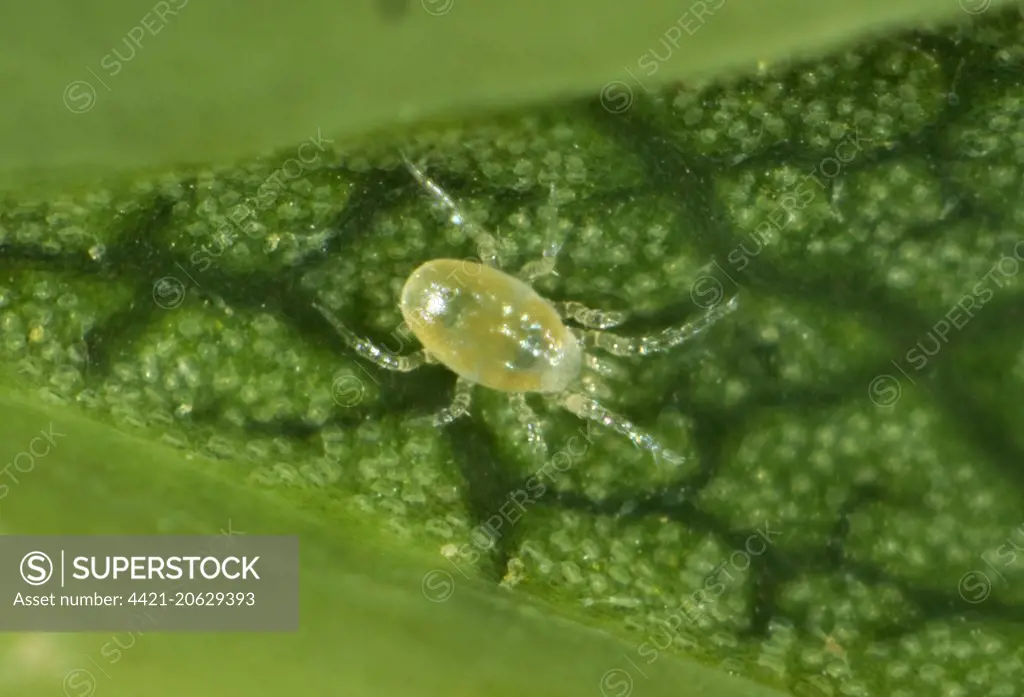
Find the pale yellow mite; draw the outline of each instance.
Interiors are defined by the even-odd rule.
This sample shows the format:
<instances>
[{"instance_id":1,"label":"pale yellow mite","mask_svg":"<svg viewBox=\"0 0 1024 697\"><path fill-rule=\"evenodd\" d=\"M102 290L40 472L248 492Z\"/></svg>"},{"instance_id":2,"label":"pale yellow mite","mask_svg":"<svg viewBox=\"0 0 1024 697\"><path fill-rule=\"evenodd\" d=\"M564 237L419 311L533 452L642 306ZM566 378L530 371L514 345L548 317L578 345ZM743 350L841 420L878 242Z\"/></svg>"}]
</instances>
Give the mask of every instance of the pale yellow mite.
<instances>
[{"instance_id":1,"label":"pale yellow mite","mask_svg":"<svg viewBox=\"0 0 1024 697\"><path fill-rule=\"evenodd\" d=\"M581 418L593 420L629 438L636 446L675 463L684 460L626 419L604 408L594 395L601 391L596 377L611 372L605 363L583 350L590 345L618 356L643 355L667 351L696 335L736 308L736 298L714 306L692 321L647 337L623 337L602 331L626 321L627 313L592 310L576 302L548 302L533 290L528 281L552 272L561 240L551 240L542 260L525 265L515 277L496 268L498 257L494 236L469 222L453 199L411 162L405 161L411 173L449 213L451 222L464 227L477 244L480 261L445 259L429 260L414 270L403 287L398 305L408 328L424 348L413 354L395 355L354 334L327 308L314 304L355 352L385 369L408 372L428 363L441 363L458 375L452 405L432 417L432 424L442 427L469 412L473 384L508 393L536 457L543 458L547 450L538 419L524 397L531 393L543 395ZM582 325L583 329L565 325L566 318Z\"/></svg>"},{"instance_id":2,"label":"pale yellow mite","mask_svg":"<svg viewBox=\"0 0 1024 697\"><path fill-rule=\"evenodd\" d=\"M564 324L556 309L524 282L497 269L469 260L438 259L426 262L414 271L404 285L399 306L405 321L428 354L460 376L475 384L505 392L518 393L538 392L555 393L564 391L580 376L582 353L576 337Z\"/></svg>"}]
</instances>

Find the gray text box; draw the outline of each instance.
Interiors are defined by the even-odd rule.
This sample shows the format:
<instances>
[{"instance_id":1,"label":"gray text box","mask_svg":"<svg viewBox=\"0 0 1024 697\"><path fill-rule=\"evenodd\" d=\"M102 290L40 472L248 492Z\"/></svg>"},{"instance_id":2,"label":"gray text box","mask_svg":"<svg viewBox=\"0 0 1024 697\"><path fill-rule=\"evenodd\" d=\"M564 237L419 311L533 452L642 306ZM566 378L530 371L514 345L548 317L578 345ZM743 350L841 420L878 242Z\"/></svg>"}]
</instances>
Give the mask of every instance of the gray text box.
<instances>
[{"instance_id":1,"label":"gray text box","mask_svg":"<svg viewBox=\"0 0 1024 697\"><path fill-rule=\"evenodd\" d=\"M294 631L298 630L299 557L297 536L31 536L9 535L0 538L0 631L120 631L146 628L150 631Z\"/></svg>"}]
</instances>

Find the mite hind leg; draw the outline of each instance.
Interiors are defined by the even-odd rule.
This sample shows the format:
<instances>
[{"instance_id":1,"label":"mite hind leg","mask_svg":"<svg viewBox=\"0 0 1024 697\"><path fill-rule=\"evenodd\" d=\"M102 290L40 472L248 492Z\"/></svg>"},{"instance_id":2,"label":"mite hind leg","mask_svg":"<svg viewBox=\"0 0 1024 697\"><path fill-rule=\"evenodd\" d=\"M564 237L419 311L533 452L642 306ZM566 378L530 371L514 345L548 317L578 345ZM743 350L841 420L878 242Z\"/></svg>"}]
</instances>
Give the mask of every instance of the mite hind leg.
<instances>
[{"instance_id":1,"label":"mite hind leg","mask_svg":"<svg viewBox=\"0 0 1024 697\"><path fill-rule=\"evenodd\" d=\"M479 258L484 263L493 267L499 267L498 243L493 234L474 222L466 215L458 204L445 190L426 174L423 168L413 163L403 152L402 157L406 167L419 184L427 191L441 208L445 210L448 215L448 220L465 231L476 245Z\"/></svg>"},{"instance_id":2,"label":"mite hind leg","mask_svg":"<svg viewBox=\"0 0 1024 697\"><path fill-rule=\"evenodd\" d=\"M454 394L449 405L432 415L410 419L411 425L438 428L442 428L467 415L472 403L472 391L474 384L459 376L455 382Z\"/></svg>"},{"instance_id":3,"label":"mite hind leg","mask_svg":"<svg viewBox=\"0 0 1024 697\"><path fill-rule=\"evenodd\" d=\"M340 319L325 307L317 303L313 303L313 307L320 312L347 344L356 354L381 368L398 372L409 372L433 361L424 350L405 355L395 355L382 349L367 339L358 336L342 323Z\"/></svg>"},{"instance_id":4,"label":"mite hind leg","mask_svg":"<svg viewBox=\"0 0 1024 697\"><path fill-rule=\"evenodd\" d=\"M517 419L526 432L527 436L527 447L535 464L540 465L546 460L548 451L541 422L537 415L527 402L525 394L519 393L510 394L510 402Z\"/></svg>"}]
</instances>

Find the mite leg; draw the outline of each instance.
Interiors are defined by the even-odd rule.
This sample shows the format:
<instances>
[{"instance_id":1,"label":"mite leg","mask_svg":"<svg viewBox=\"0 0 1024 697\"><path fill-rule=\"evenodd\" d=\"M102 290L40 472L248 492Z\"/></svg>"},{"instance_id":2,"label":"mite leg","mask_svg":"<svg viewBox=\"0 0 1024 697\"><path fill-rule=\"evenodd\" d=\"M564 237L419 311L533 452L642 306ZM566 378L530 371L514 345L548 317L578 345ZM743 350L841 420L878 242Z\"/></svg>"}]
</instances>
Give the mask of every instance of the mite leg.
<instances>
[{"instance_id":1,"label":"mite leg","mask_svg":"<svg viewBox=\"0 0 1024 697\"><path fill-rule=\"evenodd\" d=\"M435 428L443 427L468 414L472 401L472 393L473 383L459 376L456 381L453 398L450 405L432 416L425 419Z\"/></svg>"},{"instance_id":2,"label":"mite leg","mask_svg":"<svg viewBox=\"0 0 1024 697\"><path fill-rule=\"evenodd\" d=\"M510 396L510 402L520 424L525 430L527 434L527 444L535 463L540 464L546 459L548 451L543 432L543 428L537 415L527 402L525 394L515 393Z\"/></svg>"},{"instance_id":3,"label":"mite leg","mask_svg":"<svg viewBox=\"0 0 1024 697\"><path fill-rule=\"evenodd\" d=\"M361 357L384 369L400 372L408 372L414 370L431 361L425 351L421 350L411 354L398 356L381 349L368 340L358 336L344 325L331 311L317 303L313 303L313 307L323 315L352 350Z\"/></svg>"},{"instance_id":4,"label":"mite leg","mask_svg":"<svg viewBox=\"0 0 1024 697\"><path fill-rule=\"evenodd\" d=\"M516 275L522 280L531 283L537 279L547 275L558 275L556 269L557 257L563 244L569 228L568 221L563 221L558 214L556 189L552 183L550 190L549 203L538 211L538 223L543 226L543 235L545 242L542 258L525 263Z\"/></svg>"},{"instance_id":5,"label":"mite leg","mask_svg":"<svg viewBox=\"0 0 1024 697\"><path fill-rule=\"evenodd\" d=\"M589 308L578 302L572 301L557 301L552 303L563 319L570 319L584 327L591 329L606 329L621 325L628 317L628 313L619 311L606 311Z\"/></svg>"},{"instance_id":6,"label":"mite leg","mask_svg":"<svg viewBox=\"0 0 1024 697\"><path fill-rule=\"evenodd\" d=\"M708 329L720 319L736 309L738 305L737 297L733 297L729 301L713 306L701 315L677 327L671 327L656 334L642 337L624 337L601 331L590 331L583 333L585 345L599 348L617 356L644 355L668 351L685 342Z\"/></svg>"},{"instance_id":7,"label":"mite leg","mask_svg":"<svg viewBox=\"0 0 1024 697\"><path fill-rule=\"evenodd\" d=\"M614 413L600 405L597 401L584 395L570 393L561 398L560 405L564 408L582 419L593 421L614 431L626 437L637 447L650 453L657 459L663 459L673 465L680 465L686 462L686 458L660 444L655 437L641 429L624 417Z\"/></svg>"},{"instance_id":8,"label":"mite leg","mask_svg":"<svg viewBox=\"0 0 1024 697\"><path fill-rule=\"evenodd\" d=\"M478 254L482 262L493 267L498 267L498 246L497 241L493 235L467 217L453 198L439 185L425 174L423 169L410 161L403 152L402 156L406 167L417 181L435 200L448 214L451 223L460 227L469 235L476 245Z\"/></svg>"},{"instance_id":9,"label":"mite leg","mask_svg":"<svg viewBox=\"0 0 1024 697\"><path fill-rule=\"evenodd\" d=\"M583 362L586 369L580 376L581 390L593 399L610 399L615 395L609 385L622 382L629 379L627 373L619 366L607 360L598 357L590 353L584 353Z\"/></svg>"}]
</instances>

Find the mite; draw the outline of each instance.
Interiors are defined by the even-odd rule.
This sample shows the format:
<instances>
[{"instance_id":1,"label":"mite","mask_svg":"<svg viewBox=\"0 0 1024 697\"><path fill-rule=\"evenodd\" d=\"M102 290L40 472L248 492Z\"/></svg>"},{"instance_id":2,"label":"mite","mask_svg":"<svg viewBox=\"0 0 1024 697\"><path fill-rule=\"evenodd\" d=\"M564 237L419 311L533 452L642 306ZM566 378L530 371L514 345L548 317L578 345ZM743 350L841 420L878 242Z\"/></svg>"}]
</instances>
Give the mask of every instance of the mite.
<instances>
[{"instance_id":1,"label":"mite","mask_svg":"<svg viewBox=\"0 0 1024 697\"><path fill-rule=\"evenodd\" d=\"M423 348L409 355L393 355L352 332L327 307L313 303L355 353L384 369L407 372L432 363L440 363L457 375L452 404L431 417L432 424L440 428L469 413L474 385L507 393L520 421L525 426L535 457L544 458L547 450L539 420L525 399L528 394L539 394L582 419L592 420L621 434L654 457L680 464L685 460L627 419L603 407L594 395L599 389L597 378L610 372L602 360L587 350L594 347L616 356L643 355L667 352L701 333L738 306L736 297L715 305L687 323L648 336L624 337L605 331L626 321L627 313L595 310L573 301L552 302L540 296L530 285L535 279L554 272L560 242L549 242L542 259L525 264L516 276L499 270L496 238L467 219L456 202L420 169L405 157L407 169L450 215L450 222L463 227L476 244L480 260L431 259L414 270L403 286L398 305L407 326Z\"/></svg>"}]
</instances>

